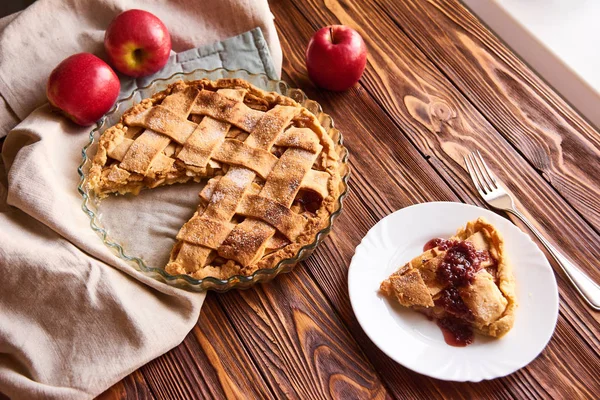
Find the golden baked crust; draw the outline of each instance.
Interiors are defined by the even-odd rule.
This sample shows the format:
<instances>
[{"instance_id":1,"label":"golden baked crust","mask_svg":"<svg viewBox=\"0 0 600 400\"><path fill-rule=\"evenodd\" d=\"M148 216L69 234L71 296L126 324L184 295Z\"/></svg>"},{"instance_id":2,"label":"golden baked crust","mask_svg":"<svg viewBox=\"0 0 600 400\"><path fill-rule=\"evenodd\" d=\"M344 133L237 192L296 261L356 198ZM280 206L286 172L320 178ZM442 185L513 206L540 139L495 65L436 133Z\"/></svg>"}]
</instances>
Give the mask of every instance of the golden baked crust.
<instances>
[{"instance_id":1,"label":"golden baked crust","mask_svg":"<svg viewBox=\"0 0 600 400\"><path fill-rule=\"evenodd\" d=\"M498 231L489 223L482 218L467 223L464 228L460 228L450 240L455 242L466 241L471 243L476 251L489 252L490 259L481 262L480 267L474 275L471 283L457 289L460 297L470 312L469 323L474 330L482 334L493 337L500 337L508 332L514 324L514 315L517 304L515 293L515 284L511 265L505 255L504 242ZM440 293L447 288L448 284L439 280L437 276L438 269L443 260L447 250L435 247L417 256L381 283L380 290L389 297L395 299L403 306L412 308L438 320L447 315L446 311L435 303L440 297Z\"/></svg>"},{"instance_id":2,"label":"golden baked crust","mask_svg":"<svg viewBox=\"0 0 600 400\"><path fill-rule=\"evenodd\" d=\"M294 256L301 247L313 242L317 232L326 226L340 195L340 161L335 145L313 114L290 98L260 89L241 79L224 79L215 81L203 80L188 82L179 81L123 113L120 122L103 133L88 176L88 187L100 197L113 193L138 193L142 189L189 181L207 181L194 216L181 228L165 269L172 274L186 274L198 279L209 276L225 279L238 274L249 275L259 269L274 267L280 260Z\"/></svg>"}]
</instances>

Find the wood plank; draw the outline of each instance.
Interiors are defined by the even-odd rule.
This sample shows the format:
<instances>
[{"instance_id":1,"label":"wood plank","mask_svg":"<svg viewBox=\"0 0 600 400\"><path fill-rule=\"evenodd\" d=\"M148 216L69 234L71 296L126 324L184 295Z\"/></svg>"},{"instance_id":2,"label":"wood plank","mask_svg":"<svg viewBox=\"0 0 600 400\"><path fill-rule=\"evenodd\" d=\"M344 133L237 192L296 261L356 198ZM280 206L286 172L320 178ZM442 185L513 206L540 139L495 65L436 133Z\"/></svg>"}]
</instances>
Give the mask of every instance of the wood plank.
<instances>
[{"instance_id":1,"label":"wood plank","mask_svg":"<svg viewBox=\"0 0 600 400\"><path fill-rule=\"evenodd\" d=\"M415 373L397 364L382 353L366 336L359 326L350 307L347 289L347 269L355 247L371 226L384 216L395 210L418 202L438 200L459 200L455 193L439 177L434 170L371 98L360 87L345 93L330 93L314 90L306 78L301 50L312 33L312 29L297 11L281 2L270 4L275 15L284 53L289 56L284 61L284 69L287 73L286 80L296 86L306 89L309 96L318 100L334 118L337 127L344 133L351 155L350 159L353 170L350 194L345 203L345 208L330 236L305 264L309 269L357 340L388 386L398 398L412 397L423 398L463 397L467 393L472 396L479 397L495 394L492 398L511 398L511 392L498 381L470 384L443 383L443 391L439 389L439 381ZM284 21L294 21L288 25ZM286 15L285 19L276 17Z\"/></svg>"},{"instance_id":2,"label":"wood plank","mask_svg":"<svg viewBox=\"0 0 600 400\"><path fill-rule=\"evenodd\" d=\"M138 370L132 373L97 397L98 400L116 400L131 399L133 398L147 400L155 399L142 373ZM2 396L0 396L0 400L2 400Z\"/></svg>"},{"instance_id":3,"label":"wood plank","mask_svg":"<svg viewBox=\"0 0 600 400\"><path fill-rule=\"evenodd\" d=\"M303 266L298 266L293 273L282 275L270 283L258 285L246 291L235 291L219 295L219 301L227 312L240 337L278 398L310 399L353 398L384 399L389 397L385 388L369 362Z\"/></svg>"},{"instance_id":4,"label":"wood plank","mask_svg":"<svg viewBox=\"0 0 600 400\"><path fill-rule=\"evenodd\" d=\"M306 398L305 393L321 398L339 395L357 395L373 398L386 398L386 392L375 372L356 344L332 311L318 288L306 275L303 279L310 288L310 298L304 293L298 296L298 281L286 286L284 281L274 288L275 283L271 283L264 288L230 292L226 294L209 293L197 326L180 346L141 368L157 398L283 398ZM242 320L256 313L263 315L270 315L268 328L274 330L266 335L265 324L257 331L259 324ZM285 365L266 364L263 356L277 348L283 349L277 355L286 361ZM250 303L241 299L258 290L262 299L268 298L270 302ZM320 314L328 316L325 322L311 320ZM296 359L303 351L310 351L304 359ZM342 354L342 358L330 356L333 351ZM307 312L301 313L296 312L303 305ZM276 315L269 314L276 306L278 311ZM295 308L291 309L287 301L293 301ZM333 344L330 338L337 338ZM221 300L229 297L229 302ZM300 366L293 364L297 360ZM230 319L235 326L230 326Z\"/></svg>"},{"instance_id":5,"label":"wood plank","mask_svg":"<svg viewBox=\"0 0 600 400\"><path fill-rule=\"evenodd\" d=\"M515 55L508 49L457 0L406 1L392 2L377 0L379 4L405 33L418 45L423 52L469 99L504 137L527 159L549 184L565 198L596 230L600 233L600 176L597 172L597 165L600 158L600 134L555 93Z\"/></svg>"},{"instance_id":6,"label":"wood plank","mask_svg":"<svg viewBox=\"0 0 600 400\"><path fill-rule=\"evenodd\" d=\"M227 317L217 301L212 301L203 307L201 317L197 326L193 329L192 333L199 345L207 356L219 379L220 384L227 398L236 398L241 399L250 397L256 399L271 399L275 398L273 393L257 368L255 363L251 358ZM210 297L217 297L217 293L211 293ZM198 369L203 367L199 364Z\"/></svg>"},{"instance_id":7,"label":"wood plank","mask_svg":"<svg viewBox=\"0 0 600 400\"><path fill-rule=\"evenodd\" d=\"M226 315L216 300L217 293L211 292L206 298L198 323L186 338L181 345L147 364L140 369L155 396L160 399L173 398L187 399L196 398L244 398L248 396L259 399L270 399L274 396L233 329Z\"/></svg>"},{"instance_id":8,"label":"wood plank","mask_svg":"<svg viewBox=\"0 0 600 400\"><path fill-rule=\"evenodd\" d=\"M363 9L364 3L327 1L325 7L312 1L295 4L303 13L295 12L295 7L287 2L275 2L271 3L287 58L284 68L295 85L304 88L330 112L337 121L344 121L354 115L364 118L365 108L351 107L357 100L353 99L347 107L341 104L349 94L325 94L311 89L306 77L302 52L311 35L318 27L333 23L343 23L357 28L366 39L370 51L369 64L362 82L368 93L381 104L414 145L426 156L431 164L450 184L462 200L481 205L461 165L461 154L467 148L477 144L472 132L480 132L487 144L485 154L504 154L508 159L493 164L502 173L524 170L525 174L510 188L514 191L524 192L521 188L533 187L533 196L524 195L526 207L538 215L560 216L564 214L571 227L580 225L584 227L579 241L597 243L597 234L558 196L546 184L494 129L421 53L406 37L402 37L391 20L383 18L371 8ZM588 312L568 285L561 281L561 293L564 299L560 316L569 322L569 332L574 332L577 345L586 350L579 354L590 360L592 366L582 365L580 381L588 379L595 384L594 368L598 368L597 347L593 346L597 339L599 327L597 317ZM319 268L308 266L344 320L361 343L351 321L345 293L340 291L346 283L337 276L317 276ZM499 382L505 382L504 394L511 396L544 395L543 387L536 387L527 380L527 374L541 375L545 372L533 364L529 368ZM341 128L348 138L347 143L353 143L357 136L370 134L379 139L377 131L364 126L359 132ZM336 255L335 259L319 260L317 264L330 265L329 270L346 268L349 261ZM375 187L371 190L383 197L377 202L382 204L395 200L390 193L388 186ZM539 376L543 382L568 382L568 377L558 371L552 371L551 378ZM352 246L357 244L359 238L344 237L335 243L339 246ZM448 386L455 387L458 394L467 385L455 384L444 384L446 394ZM348 230L338 224L335 235L346 234ZM369 166L365 176L377 177L378 173ZM582 250L571 244L570 254L578 254ZM446 111L445 106L449 107L453 118L445 119ZM384 147L397 145L394 141L383 141ZM302 20L302 15L307 16L311 23L308 27ZM390 59L392 54L404 54L401 59ZM554 239L559 236L560 228L552 231ZM351 91L352 95L363 92L360 87ZM371 209L374 205L368 204L356 209ZM361 221L358 217L351 222L358 225ZM579 325L587 328L583 331L575 330ZM370 357L373 364L378 365L378 361ZM510 383L518 376L518 384ZM286 20L292 20L294 25L286 24ZM335 98L334 102L328 102L328 98ZM593 358L585 351L592 351Z\"/></svg>"}]
</instances>

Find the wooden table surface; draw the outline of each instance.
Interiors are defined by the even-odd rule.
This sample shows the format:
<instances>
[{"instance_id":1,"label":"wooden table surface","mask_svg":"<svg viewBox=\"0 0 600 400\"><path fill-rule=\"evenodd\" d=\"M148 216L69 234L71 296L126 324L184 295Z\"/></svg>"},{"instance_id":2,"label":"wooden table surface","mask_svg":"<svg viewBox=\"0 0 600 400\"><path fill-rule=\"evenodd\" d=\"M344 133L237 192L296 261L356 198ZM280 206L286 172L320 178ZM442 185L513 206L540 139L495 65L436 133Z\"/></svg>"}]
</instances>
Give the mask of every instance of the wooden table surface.
<instances>
[{"instance_id":1,"label":"wooden table surface","mask_svg":"<svg viewBox=\"0 0 600 400\"><path fill-rule=\"evenodd\" d=\"M447 200L484 206L472 186L462 161L463 154L478 149L519 201L519 207L549 239L598 282L600 278L600 133L590 126L456 0L297 0L272 0L271 5L284 54L283 79L319 102L344 134L353 172L344 210L327 239L309 259L290 273L250 290L208 295L197 324L181 345L129 375L102 395L103 399L282 398L316 399L321 398L545 398L570 399L600 397L600 315L585 305L560 271L556 273L561 300L558 324L548 347L528 366L504 378L478 383L453 383L429 378L401 367L376 348L361 329L351 309L347 288L347 271L356 246L374 223L394 211L416 203ZM316 89L307 77L303 53L314 31L329 24L346 24L361 32L369 50L368 65L358 86L339 94Z\"/></svg>"}]
</instances>

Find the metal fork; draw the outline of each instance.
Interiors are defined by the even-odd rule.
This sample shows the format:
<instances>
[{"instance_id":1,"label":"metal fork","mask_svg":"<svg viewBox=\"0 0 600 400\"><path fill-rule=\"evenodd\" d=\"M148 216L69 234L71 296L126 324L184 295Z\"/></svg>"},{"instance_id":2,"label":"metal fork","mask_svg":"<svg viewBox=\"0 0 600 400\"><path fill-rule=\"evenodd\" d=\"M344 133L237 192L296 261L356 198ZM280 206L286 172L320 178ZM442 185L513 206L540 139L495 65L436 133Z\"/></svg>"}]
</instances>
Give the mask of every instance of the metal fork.
<instances>
[{"instance_id":1,"label":"metal fork","mask_svg":"<svg viewBox=\"0 0 600 400\"><path fill-rule=\"evenodd\" d=\"M495 208L509 213L520 219L534 234L556 261L576 289L586 302L596 311L600 311L600 286L570 261L545 239L541 234L515 207L512 197L498 183L497 179L487 166L480 153L476 151L464 157L465 164L472 180L477 190L486 203Z\"/></svg>"}]
</instances>

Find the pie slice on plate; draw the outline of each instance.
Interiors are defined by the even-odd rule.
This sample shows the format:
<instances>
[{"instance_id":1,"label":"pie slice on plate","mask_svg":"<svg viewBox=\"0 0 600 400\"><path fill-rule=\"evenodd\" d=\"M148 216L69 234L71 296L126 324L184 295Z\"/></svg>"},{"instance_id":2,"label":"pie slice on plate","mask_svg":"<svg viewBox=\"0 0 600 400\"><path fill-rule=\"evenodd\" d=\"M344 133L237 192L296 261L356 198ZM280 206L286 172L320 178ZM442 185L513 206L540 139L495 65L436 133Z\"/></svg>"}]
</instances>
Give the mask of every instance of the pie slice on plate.
<instances>
[{"instance_id":1,"label":"pie slice on plate","mask_svg":"<svg viewBox=\"0 0 600 400\"><path fill-rule=\"evenodd\" d=\"M339 150L315 116L289 97L262 90L241 79L224 79L212 81L206 79L192 82L177 82L125 112L120 122L103 133L88 176L88 187L101 197L111 194L137 194L142 189L190 181L207 182L200 195L198 208L190 220L181 227L165 270L171 274L186 274L198 279L209 276L224 279L237 275L249 275L259 269L272 268L281 260L295 256L301 247L314 242L316 233L327 225L339 198L341 183Z\"/></svg>"},{"instance_id":2,"label":"pie slice on plate","mask_svg":"<svg viewBox=\"0 0 600 400\"><path fill-rule=\"evenodd\" d=\"M505 256L503 239L494 226L480 218L470 222L449 239L433 239L426 244L423 253L407 263L381 283L380 289L383 293L403 306L424 314L437 322L444 333L444 337L449 344L463 346L471 343L473 339L473 331L492 337L500 337L508 332L513 326L515 309L517 305L515 294L515 284L510 263Z\"/></svg>"}]
</instances>

